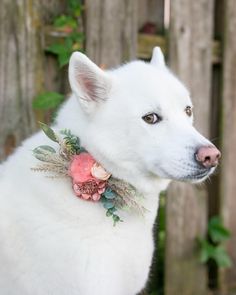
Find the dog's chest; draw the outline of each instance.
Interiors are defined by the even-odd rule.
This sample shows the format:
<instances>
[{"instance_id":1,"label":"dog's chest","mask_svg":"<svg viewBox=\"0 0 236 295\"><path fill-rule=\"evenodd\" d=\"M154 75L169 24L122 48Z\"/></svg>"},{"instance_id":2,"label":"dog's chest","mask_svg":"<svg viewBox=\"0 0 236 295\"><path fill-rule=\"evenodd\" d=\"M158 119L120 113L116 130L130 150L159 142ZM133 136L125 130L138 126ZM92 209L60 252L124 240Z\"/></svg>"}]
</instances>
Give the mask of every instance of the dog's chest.
<instances>
[{"instance_id":1,"label":"dog's chest","mask_svg":"<svg viewBox=\"0 0 236 295\"><path fill-rule=\"evenodd\" d=\"M8 255L11 259L5 262L5 268L10 275L3 284L11 289L10 279L15 278L16 283L14 291L18 281L19 289L22 284L25 289L21 291L33 292L33 286L38 286L39 294L60 294L64 295L73 294L90 294L90 285L101 286L96 288L96 294L107 294L103 291L108 288L117 288L117 282L122 285L128 294L134 295L143 288L147 279L153 251L153 245L151 229L147 227L142 219L135 222L128 220L113 227L112 220L107 219L107 222L101 224L101 219L94 217L94 220L87 224L78 219L77 223L64 223L44 214L43 221L36 219L32 222L17 223L17 228L23 228L23 233L18 235L18 241L13 250L8 249ZM11 258L16 256L22 259L17 259L17 263ZM26 232L30 239L25 239ZM12 239L9 234L7 239ZM103 214L101 218L107 218ZM15 240L15 234L11 237ZM14 273L10 272L14 269Z\"/></svg>"}]
</instances>

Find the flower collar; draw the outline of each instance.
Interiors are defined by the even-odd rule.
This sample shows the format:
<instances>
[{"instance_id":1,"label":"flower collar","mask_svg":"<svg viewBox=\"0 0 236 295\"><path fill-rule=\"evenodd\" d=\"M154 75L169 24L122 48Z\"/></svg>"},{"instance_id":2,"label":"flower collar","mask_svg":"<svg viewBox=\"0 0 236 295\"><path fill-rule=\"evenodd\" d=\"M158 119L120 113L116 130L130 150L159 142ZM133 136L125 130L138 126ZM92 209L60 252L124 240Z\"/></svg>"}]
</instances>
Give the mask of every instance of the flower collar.
<instances>
[{"instance_id":1,"label":"flower collar","mask_svg":"<svg viewBox=\"0 0 236 295\"><path fill-rule=\"evenodd\" d=\"M115 178L110 174L82 147L81 147L79 138L71 133L70 130L64 130L60 131L60 134L56 134L50 127L43 123L40 123L40 127L48 137L60 146L57 152L53 147L46 145L41 145L33 150L34 156L42 162L31 170L50 173L52 174L47 177L71 177L72 188L76 196L84 200L95 202L101 202L106 210L106 217L112 217L114 225L118 222L123 221L118 214L118 210L131 210L143 215L146 210L141 203L143 197L133 186L126 182Z\"/></svg>"}]
</instances>

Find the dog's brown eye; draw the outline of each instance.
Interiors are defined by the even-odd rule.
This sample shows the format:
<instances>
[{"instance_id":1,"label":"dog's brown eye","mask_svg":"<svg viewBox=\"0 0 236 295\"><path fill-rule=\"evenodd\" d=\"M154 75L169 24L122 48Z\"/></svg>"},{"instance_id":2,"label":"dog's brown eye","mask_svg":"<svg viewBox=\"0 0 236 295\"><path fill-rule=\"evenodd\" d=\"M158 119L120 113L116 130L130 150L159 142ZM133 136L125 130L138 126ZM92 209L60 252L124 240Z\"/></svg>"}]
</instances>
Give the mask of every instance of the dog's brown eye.
<instances>
[{"instance_id":1,"label":"dog's brown eye","mask_svg":"<svg viewBox=\"0 0 236 295\"><path fill-rule=\"evenodd\" d=\"M146 123L151 124L155 124L161 121L161 117L159 116L155 113L151 113L149 114L148 114L142 117L142 118Z\"/></svg>"},{"instance_id":2,"label":"dog's brown eye","mask_svg":"<svg viewBox=\"0 0 236 295\"><path fill-rule=\"evenodd\" d=\"M190 117L192 116L192 107L191 106L187 106L185 109L185 113Z\"/></svg>"}]
</instances>

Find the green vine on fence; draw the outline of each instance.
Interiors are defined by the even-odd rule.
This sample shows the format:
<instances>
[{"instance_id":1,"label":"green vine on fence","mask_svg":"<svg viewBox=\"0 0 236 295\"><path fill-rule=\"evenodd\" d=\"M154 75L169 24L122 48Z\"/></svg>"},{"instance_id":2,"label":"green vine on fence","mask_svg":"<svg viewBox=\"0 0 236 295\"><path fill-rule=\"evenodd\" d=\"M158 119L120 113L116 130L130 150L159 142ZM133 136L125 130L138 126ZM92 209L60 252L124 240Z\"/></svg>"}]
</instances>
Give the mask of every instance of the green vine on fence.
<instances>
[{"instance_id":1,"label":"green vine on fence","mask_svg":"<svg viewBox=\"0 0 236 295\"><path fill-rule=\"evenodd\" d=\"M216 263L218 267L227 268L225 267L230 267L232 264L231 260L223 244L226 241L230 238L230 231L224 226L221 218L217 216L213 216L209 221L207 235L208 233L208 239L198 238L198 240L200 247L200 260L202 263L206 263L212 260Z\"/></svg>"},{"instance_id":2,"label":"green vine on fence","mask_svg":"<svg viewBox=\"0 0 236 295\"><path fill-rule=\"evenodd\" d=\"M46 52L53 53L56 57L60 68L68 65L71 54L75 51L83 51L83 45L84 37L83 28L81 27L82 21L82 13L83 7L80 0L69 0L67 3L67 13L62 15L57 16L54 20L52 25L54 29L65 33L64 37L46 48ZM57 110L59 106L60 106L64 99L64 95L60 93L56 92L42 92L34 98L33 105L34 110Z\"/></svg>"},{"instance_id":3,"label":"green vine on fence","mask_svg":"<svg viewBox=\"0 0 236 295\"><path fill-rule=\"evenodd\" d=\"M64 14L59 16L55 18L53 23L53 27L66 33L67 33L64 38L62 42L58 42L50 45L45 51L50 52L56 55L60 66L61 67L68 64L70 56L71 56L72 52L80 50L81 52L83 48L84 35L79 25L81 22L81 14L83 8L79 0L68 0L68 14Z\"/></svg>"}]
</instances>

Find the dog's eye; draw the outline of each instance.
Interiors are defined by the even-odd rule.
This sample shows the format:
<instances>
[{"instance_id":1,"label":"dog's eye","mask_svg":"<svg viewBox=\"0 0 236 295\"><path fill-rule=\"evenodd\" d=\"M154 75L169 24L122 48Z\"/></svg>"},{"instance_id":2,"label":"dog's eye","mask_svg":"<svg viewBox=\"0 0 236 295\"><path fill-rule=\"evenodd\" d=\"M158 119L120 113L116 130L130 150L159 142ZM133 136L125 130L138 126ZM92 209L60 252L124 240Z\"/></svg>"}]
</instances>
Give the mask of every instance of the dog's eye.
<instances>
[{"instance_id":1,"label":"dog's eye","mask_svg":"<svg viewBox=\"0 0 236 295\"><path fill-rule=\"evenodd\" d=\"M158 115L155 113L150 113L148 114L143 116L142 118L146 123L151 124L155 124L161 121L162 118Z\"/></svg>"},{"instance_id":2,"label":"dog's eye","mask_svg":"<svg viewBox=\"0 0 236 295\"><path fill-rule=\"evenodd\" d=\"M185 109L185 113L190 117L192 116L192 107L191 106L187 106Z\"/></svg>"}]
</instances>

